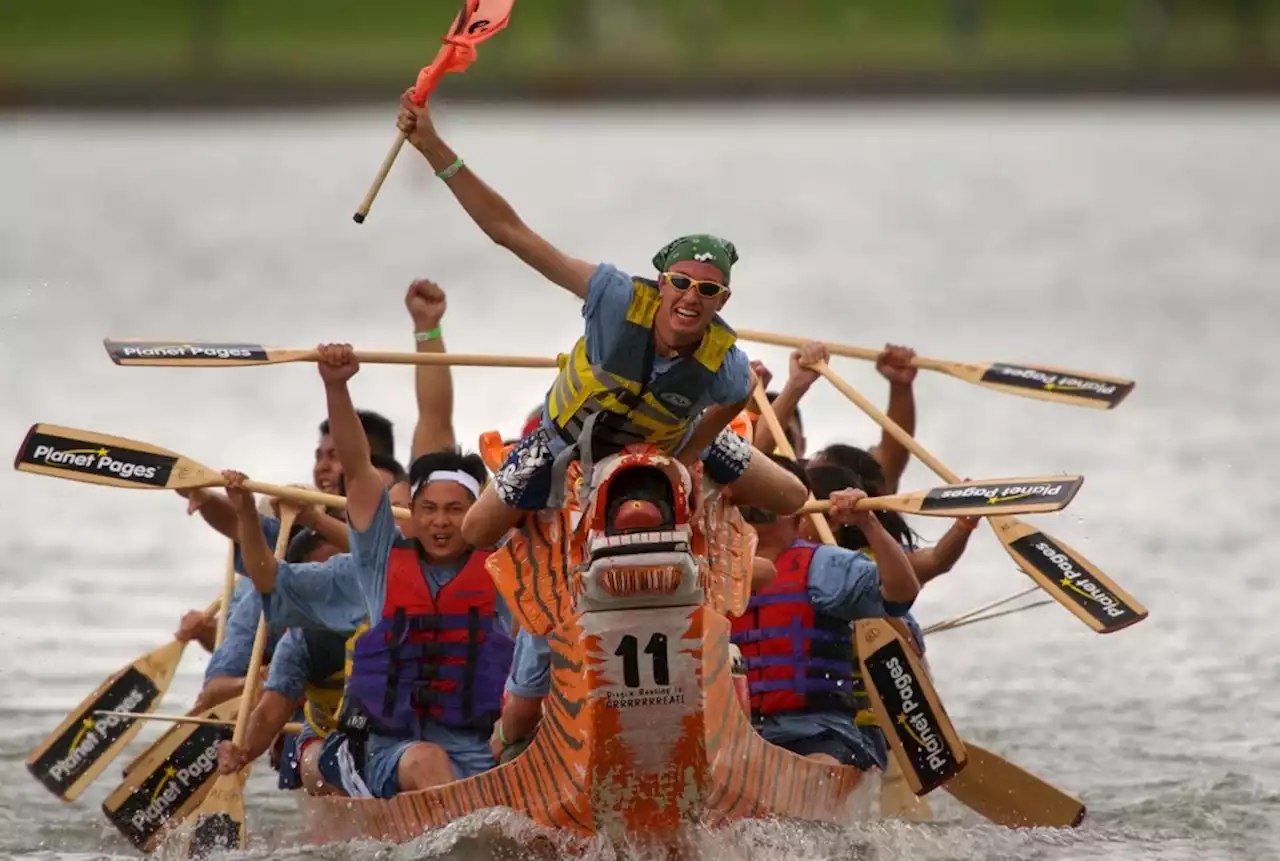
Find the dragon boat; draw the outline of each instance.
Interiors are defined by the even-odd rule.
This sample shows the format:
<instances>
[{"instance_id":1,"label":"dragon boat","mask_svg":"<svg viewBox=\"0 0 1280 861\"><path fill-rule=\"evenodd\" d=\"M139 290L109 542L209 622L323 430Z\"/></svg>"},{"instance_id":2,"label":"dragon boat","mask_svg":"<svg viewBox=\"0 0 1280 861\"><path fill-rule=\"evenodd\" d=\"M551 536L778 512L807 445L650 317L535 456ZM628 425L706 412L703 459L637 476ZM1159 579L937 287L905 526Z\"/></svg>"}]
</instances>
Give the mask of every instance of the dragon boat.
<instances>
[{"instance_id":1,"label":"dragon boat","mask_svg":"<svg viewBox=\"0 0 1280 861\"><path fill-rule=\"evenodd\" d=\"M634 446L597 463L585 484L578 476L574 504L560 510L529 514L487 565L520 627L547 637L551 646L551 688L536 736L520 755L478 776L388 799L305 796L309 838L318 843L364 838L404 842L468 814L487 808L509 808L545 827L616 842L673 838L687 828L755 816L845 824L870 817L877 778L856 768L819 764L768 743L754 730L735 687L729 617L742 614L749 598L756 535L717 489L702 483L699 464L691 471L651 446ZM640 527L628 526L627 507L659 512Z\"/></svg>"}]
</instances>

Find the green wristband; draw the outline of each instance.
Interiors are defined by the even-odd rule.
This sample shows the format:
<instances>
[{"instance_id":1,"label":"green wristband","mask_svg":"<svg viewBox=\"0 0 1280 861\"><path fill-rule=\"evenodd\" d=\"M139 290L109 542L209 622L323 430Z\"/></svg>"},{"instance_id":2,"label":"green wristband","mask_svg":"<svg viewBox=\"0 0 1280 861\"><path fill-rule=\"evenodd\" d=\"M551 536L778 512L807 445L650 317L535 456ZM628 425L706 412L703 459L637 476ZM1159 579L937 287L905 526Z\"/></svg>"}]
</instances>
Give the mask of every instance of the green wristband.
<instances>
[{"instance_id":1,"label":"green wristband","mask_svg":"<svg viewBox=\"0 0 1280 861\"><path fill-rule=\"evenodd\" d=\"M464 161L461 157L457 157L455 161L450 165L442 170L436 172L436 175L439 179L447 181L457 174L464 165Z\"/></svg>"},{"instance_id":2,"label":"green wristband","mask_svg":"<svg viewBox=\"0 0 1280 861\"><path fill-rule=\"evenodd\" d=\"M434 340L438 340L442 338L442 328L438 326L430 331L422 332L415 332L415 339L419 342L426 342Z\"/></svg>"}]
</instances>

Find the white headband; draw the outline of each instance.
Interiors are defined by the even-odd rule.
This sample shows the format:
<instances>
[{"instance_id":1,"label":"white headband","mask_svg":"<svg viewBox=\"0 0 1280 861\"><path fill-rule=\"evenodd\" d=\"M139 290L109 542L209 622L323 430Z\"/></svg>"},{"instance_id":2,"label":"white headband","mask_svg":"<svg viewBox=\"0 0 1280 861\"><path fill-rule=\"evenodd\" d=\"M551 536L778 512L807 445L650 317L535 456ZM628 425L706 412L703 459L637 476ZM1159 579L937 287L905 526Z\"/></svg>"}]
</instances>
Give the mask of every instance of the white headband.
<instances>
[{"instance_id":1,"label":"white headband","mask_svg":"<svg viewBox=\"0 0 1280 861\"><path fill-rule=\"evenodd\" d=\"M454 482L461 485L469 491L473 497L478 498L480 491L480 484L472 475L460 470L437 470L430 473L423 479L416 483L412 489L412 497L415 499L420 490L430 483L444 481Z\"/></svg>"}]
</instances>

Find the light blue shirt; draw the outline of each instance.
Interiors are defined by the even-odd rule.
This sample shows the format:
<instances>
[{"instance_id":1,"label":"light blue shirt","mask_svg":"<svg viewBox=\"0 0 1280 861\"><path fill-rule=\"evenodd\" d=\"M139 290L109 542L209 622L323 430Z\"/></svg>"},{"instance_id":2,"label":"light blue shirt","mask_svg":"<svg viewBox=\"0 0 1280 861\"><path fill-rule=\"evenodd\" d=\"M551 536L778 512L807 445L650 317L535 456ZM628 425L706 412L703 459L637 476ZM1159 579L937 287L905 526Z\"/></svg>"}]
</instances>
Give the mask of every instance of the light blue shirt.
<instances>
[{"instance_id":1,"label":"light blue shirt","mask_svg":"<svg viewBox=\"0 0 1280 861\"><path fill-rule=\"evenodd\" d=\"M277 646L272 658L264 691L273 691L291 700L300 701L305 697L306 686L310 673L310 657L305 638L299 629L290 629L283 636Z\"/></svg>"},{"instance_id":2,"label":"light blue shirt","mask_svg":"<svg viewBox=\"0 0 1280 861\"><path fill-rule=\"evenodd\" d=\"M516 637L511 674L506 684L506 691L512 695L528 699L540 699L548 695L550 690L550 658L551 650L547 637L534 635L521 628Z\"/></svg>"},{"instance_id":3,"label":"light blue shirt","mask_svg":"<svg viewBox=\"0 0 1280 861\"><path fill-rule=\"evenodd\" d=\"M820 545L815 548L808 571L808 591L810 601L819 612L852 622L861 618L900 617L909 611L911 603L886 602L881 593L881 585L876 563L865 552L848 550L834 545Z\"/></svg>"},{"instance_id":4,"label":"light blue shirt","mask_svg":"<svg viewBox=\"0 0 1280 861\"><path fill-rule=\"evenodd\" d=\"M284 627L331 631L346 635L353 633L366 619L367 613L357 574L357 566L352 553L336 554L321 563L277 563L275 591L264 598L269 621Z\"/></svg>"},{"instance_id":5,"label":"light blue shirt","mask_svg":"<svg viewBox=\"0 0 1280 861\"><path fill-rule=\"evenodd\" d=\"M206 668L204 679L206 683L217 677L242 678L247 672L259 615L262 611L262 604L250 580L244 576L238 576L228 609L226 633L222 644L215 649ZM280 530L280 523L278 519L260 516L264 536L269 546L273 547ZM283 633L283 628L271 627L267 650L270 655ZM243 559L237 542L234 557L234 568L239 575L244 575ZM249 606L241 606L247 597L251 601Z\"/></svg>"},{"instance_id":6,"label":"light blue shirt","mask_svg":"<svg viewBox=\"0 0 1280 861\"><path fill-rule=\"evenodd\" d=\"M205 683L219 677L242 678L247 674L259 620L263 610L263 603L250 580L239 577L228 614L223 642L214 651L205 672ZM269 623L267 650L268 656L272 653L284 632L283 626Z\"/></svg>"},{"instance_id":7,"label":"light blue shirt","mask_svg":"<svg viewBox=\"0 0 1280 861\"><path fill-rule=\"evenodd\" d=\"M881 593L881 584L876 564L866 553L824 545L815 548L808 570L808 596L815 609L822 613L852 622L860 618L902 617L908 613L912 603L886 602ZM883 767L887 764L887 750L884 736L876 727L858 727L851 713L839 711L765 715L758 730L766 740L776 744L784 744L815 736L826 730L837 734L859 752L856 763L864 768L873 763Z\"/></svg>"},{"instance_id":8,"label":"light blue shirt","mask_svg":"<svg viewBox=\"0 0 1280 861\"><path fill-rule=\"evenodd\" d=\"M610 264L599 264L588 281L588 292L582 313L585 321L586 351L591 364L599 364L603 361L623 330L633 291L633 278ZM711 385L694 404L691 414L696 416L713 404L725 405L739 403L750 396L751 374L749 359L736 345L728 352ZM562 451L567 444L559 434L544 405L541 425L550 432L552 455ZM676 362L688 360L655 357L649 381L668 371ZM697 421L691 423L686 435L692 432Z\"/></svg>"}]
</instances>

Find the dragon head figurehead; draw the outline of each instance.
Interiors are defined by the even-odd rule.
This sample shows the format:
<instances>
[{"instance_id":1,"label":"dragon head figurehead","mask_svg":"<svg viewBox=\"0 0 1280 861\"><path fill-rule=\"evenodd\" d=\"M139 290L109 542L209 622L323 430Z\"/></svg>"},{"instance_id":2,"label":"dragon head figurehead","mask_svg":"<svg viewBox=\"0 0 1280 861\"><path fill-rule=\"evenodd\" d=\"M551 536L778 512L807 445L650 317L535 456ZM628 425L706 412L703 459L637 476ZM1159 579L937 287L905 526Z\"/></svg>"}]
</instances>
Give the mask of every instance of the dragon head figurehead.
<instances>
[{"instance_id":1,"label":"dragon head figurehead","mask_svg":"<svg viewBox=\"0 0 1280 861\"><path fill-rule=\"evenodd\" d=\"M565 509L528 514L487 564L520 625L540 635L575 613L634 608L706 604L719 613L741 614L748 596L755 536L719 488L703 484L700 465L690 469L652 445L636 444L597 462L588 477L572 476Z\"/></svg>"},{"instance_id":2,"label":"dragon head figurehead","mask_svg":"<svg viewBox=\"0 0 1280 861\"><path fill-rule=\"evenodd\" d=\"M620 605L631 607L700 604L703 598L697 558L706 541L692 515L701 481L677 461L651 445L635 445L601 461L594 470L584 496L584 508L579 528L584 550L581 570L583 610L604 609Z\"/></svg>"}]
</instances>

